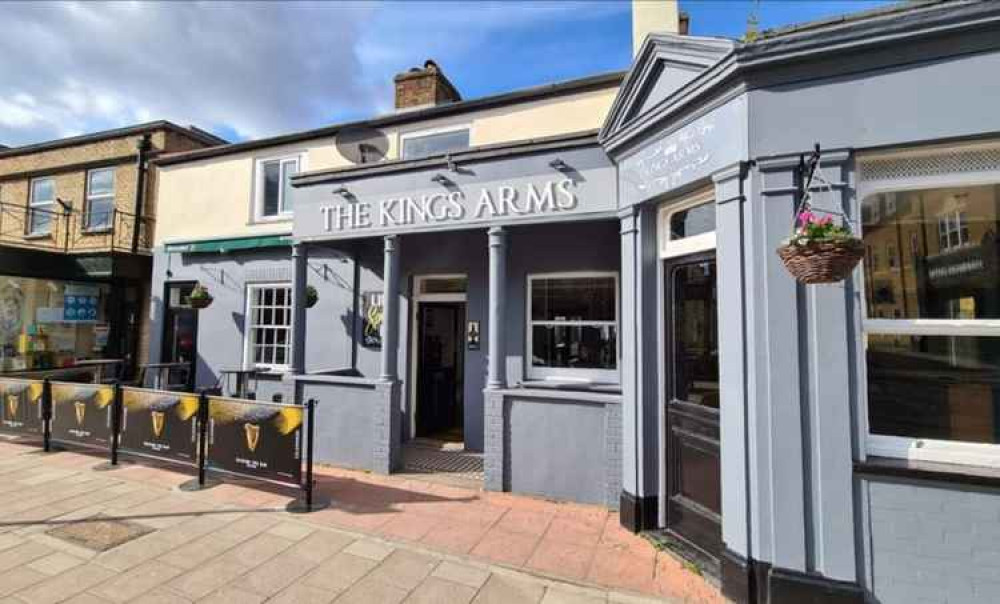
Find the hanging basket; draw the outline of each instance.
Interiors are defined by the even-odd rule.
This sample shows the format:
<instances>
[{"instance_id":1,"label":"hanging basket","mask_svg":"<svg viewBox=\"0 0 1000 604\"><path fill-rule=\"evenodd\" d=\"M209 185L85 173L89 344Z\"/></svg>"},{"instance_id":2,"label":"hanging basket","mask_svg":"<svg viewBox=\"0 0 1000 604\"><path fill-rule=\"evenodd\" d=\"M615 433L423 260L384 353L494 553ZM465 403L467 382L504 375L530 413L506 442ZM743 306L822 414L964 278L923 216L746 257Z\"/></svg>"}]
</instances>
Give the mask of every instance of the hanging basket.
<instances>
[{"instance_id":1,"label":"hanging basket","mask_svg":"<svg viewBox=\"0 0 1000 604\"><path fill-rule=\"evenodd\" d=\"M214 299L205 287L199 284L194 287L188 298L189 304L192 308L197 310L204 309L210 306L214 300Z\"/></svg>"},{"instance_id":2,"label":"hanging basket","mask_svg":"<svg viewBox=\"0 0 1000 604\"><path fill-rule=\"evenodd\" d=\"M305 305L306 309L314 307L317 303L319 298L317 289L313 285L308 285L305 290Z\"/></svg>"},{"instance_id":3,"label":"hanging basket","mask_svg":"<svg viewBox=\"0 0 1000 604\"><path fill-rule=\"evenodd\" d=\"M777 252L787 270L797 281L807 284L835 283L846 279L864 256L864 246L861 240L854 237L832 241L811 241L800 244L786 244L778 248Z\"/></svg>"}]
</instances>

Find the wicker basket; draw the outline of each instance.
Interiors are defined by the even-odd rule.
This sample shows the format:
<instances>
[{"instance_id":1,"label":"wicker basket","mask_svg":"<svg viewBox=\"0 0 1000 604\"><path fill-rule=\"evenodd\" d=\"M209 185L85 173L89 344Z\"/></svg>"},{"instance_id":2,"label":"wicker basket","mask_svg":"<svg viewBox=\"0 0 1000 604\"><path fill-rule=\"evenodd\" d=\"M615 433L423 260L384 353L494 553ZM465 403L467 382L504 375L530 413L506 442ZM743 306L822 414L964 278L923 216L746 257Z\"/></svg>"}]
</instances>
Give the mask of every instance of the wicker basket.
<instances>
[{"instance_id":1,"label":"wicker basket","mask_svg":"<svg viewBox=\"0 0 1000 604\"><path fill-rule=\"evenodd\" d=\"M812 242L802 245L787 244L779 248L777 252L789 272L797 281L808 284L832 283L842 281L848 277L864 255L864 244L858 239L846 239L840 241Z\"/></svg>"},{"instance_id":2,"label":"wicker basket","mask_svg":"<svg viewBox=\"0 0 1000 604\"><path fill-rule=\"evenodd\" d=\"M210 306L214 300L213 296L207 295L208 296L190 297L189 299L189 303L192 308L198 310L204 309Z\"/></svg>"}]
</instances>

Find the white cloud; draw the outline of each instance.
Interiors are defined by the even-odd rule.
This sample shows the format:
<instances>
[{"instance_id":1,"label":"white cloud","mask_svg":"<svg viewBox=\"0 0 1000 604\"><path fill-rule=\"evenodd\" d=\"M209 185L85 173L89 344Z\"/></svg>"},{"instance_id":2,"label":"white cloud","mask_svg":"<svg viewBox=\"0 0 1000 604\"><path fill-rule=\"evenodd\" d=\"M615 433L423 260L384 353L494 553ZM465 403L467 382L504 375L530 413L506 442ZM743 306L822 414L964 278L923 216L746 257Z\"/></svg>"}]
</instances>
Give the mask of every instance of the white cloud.
<instances>
[{"instance_id":1,"label":"white cloud","mask_svg":"<svg viewBox=\"0 0 1000 604\"><path fill-rule=\"evenodd\" d=\"M0 40L0 143L16 145L161 118L252 138L318 126L349 117L368 116L391 108L391 75L431 57L464 56L483 52L495 35L550 22L599 17L629 9L626 2L532 2L515 4L496 2L309 3L133 2L9 3L0 4L4 32Z\"/></svg>"}]
</instances>

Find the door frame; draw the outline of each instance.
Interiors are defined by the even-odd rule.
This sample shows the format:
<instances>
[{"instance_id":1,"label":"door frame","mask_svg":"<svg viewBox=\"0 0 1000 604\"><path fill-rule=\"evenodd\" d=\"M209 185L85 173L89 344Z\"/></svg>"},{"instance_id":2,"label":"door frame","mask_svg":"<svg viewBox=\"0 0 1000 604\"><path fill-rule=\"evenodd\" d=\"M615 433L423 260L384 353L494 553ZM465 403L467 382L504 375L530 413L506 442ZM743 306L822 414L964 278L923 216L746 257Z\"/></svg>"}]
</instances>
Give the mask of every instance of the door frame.
<instances>
[{"instance_id":1,"label":"door frame","mask_svg":"<svg viewBox=\"0 0 1000 604\"><path fill-rule=\"evenodd\" d=\"M412 307L410 315L410 347L409 354L410 360L408 374L410 384L408 389L410 402L407 440L411 440L416 437L417 431L416 425L418 398L419 347L420 343L419 322L419 306L421 302L442 302L463 303L463 309L461 325L466 326L468 319L468 291L457 293L420 294L422 282L437 279L451 279L464 278L468 281L468 275L464 273L429 273L425 274L414 275L412 285ZM464 339L460 348L463 358L466 351ZM463 359L463 370L462 381L464 389L464 372L465 364Z\"/></svg>"},{"instance_id":2,"label":"door frame","mask_svg":"<svg viewBox=\"0 0 1000 604\"><path fill-rule=\"evenodd\" d=\"M188 285L196 286L198 282L193 280L177 280L175 281L165 281L164 284L162 297L163 303L163 324L161 330L160 363L164 363L169 355L168 352L170 345L168 337L170 311L169 292L172 287L182 287ZM198 351L199 317L198 311L192 309L194 316L194 329L195 333L194 350L194 357L191 362L191 369L189 375L189 381L193 386L196 382L196 375Z\"/></svg>"},{"instance_id":3,"label":"door frame","mask_svg":"<svg viewBox=\"0 0 1000 604\"><path fill-rule=\"evenodd\" d=\"M666 529L669 503L670 471L674 461L667 458L669 449L668 406L673 384L672 370L667 370L673 358L673 289L670 282L669 273L674 267L708 261L715 261L717 270L717 253L714 245L706 247L690 253L661 257L658 261L658 328L660 336L660 343L658 352L660 369L659 374L657 414L659 439L657 524L660 529ZM682 543L685 556L697 564L706 566L705 570L712 572L719 561L707 560L700 550ZM722 520L720 511L720 530ZM722 444L720 439L720 453Z\"/></svg>"}]
</instances>

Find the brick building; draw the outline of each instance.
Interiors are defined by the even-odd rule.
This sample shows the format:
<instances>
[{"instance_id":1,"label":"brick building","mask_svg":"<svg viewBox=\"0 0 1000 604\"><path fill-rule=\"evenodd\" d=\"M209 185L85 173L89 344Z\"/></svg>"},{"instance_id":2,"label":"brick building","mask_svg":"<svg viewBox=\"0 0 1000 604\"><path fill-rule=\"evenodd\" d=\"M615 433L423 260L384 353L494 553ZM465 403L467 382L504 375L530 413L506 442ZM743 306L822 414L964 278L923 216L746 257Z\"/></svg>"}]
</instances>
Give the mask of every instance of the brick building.
<instances>
[{"instance_id":1,"label":"brick building","mask_svg":"<svg viewBox=\"0 0 1000 604\"><path fill-rule=\"evenodd\" d=\"M161 153L193 150L226 142L206 132L161 121L0 150L0 373L21 373L78 367L80 360L120 359L125 373L132 373L138 360L145 357L147 336L145 316L149 295L150 250L156 213L154 176L149 172L148 161Z\"/></svg>"}]
</instances>

